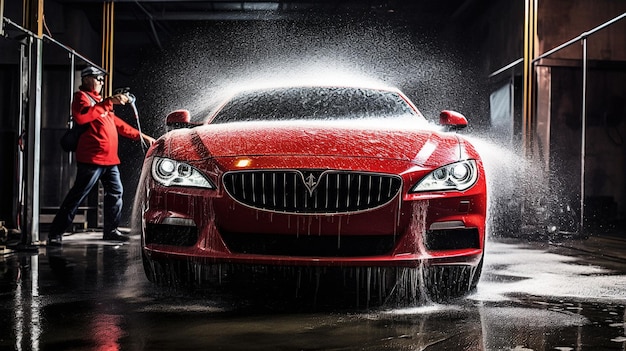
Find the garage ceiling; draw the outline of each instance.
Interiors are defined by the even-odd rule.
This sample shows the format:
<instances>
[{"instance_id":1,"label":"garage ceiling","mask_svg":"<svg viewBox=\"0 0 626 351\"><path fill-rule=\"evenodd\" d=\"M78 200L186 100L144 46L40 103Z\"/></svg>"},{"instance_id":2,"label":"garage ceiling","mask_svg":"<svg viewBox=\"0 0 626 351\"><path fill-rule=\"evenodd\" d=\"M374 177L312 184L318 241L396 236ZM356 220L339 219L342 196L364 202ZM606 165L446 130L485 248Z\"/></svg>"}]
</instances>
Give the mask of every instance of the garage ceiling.
<instances>
[{"instance_id":1,"label":"garage ceiling","mask_svg":"<svg viewBox=\"0 0 626 351\"><path fill-rule=\"evenodd\" d=\"M398 16L417 16L432 20L450 18L458 15L478 0L442 0L438 1L426 0L407 1L391 0L284 0L278 1L256 0L241 1L219 0L208 1L204 0L116 0L115 4L120 6L123 12L119 14L126 20L132 20L136 18L124 16L138 12L153 20L166 21L197 20L270 19L314 13L338 14L360 11L364 13L394 13ZM68 4L74 7L93 8L93 6L101 6L103 0L58 0L59 3Z\"/></svg>"},{"instance_id":2,"label":"garage ceiling","mask_svg":"<svg viewBox=\"0 0 626 351\"><path fill-rule=\"evenodd\" d=\"M160 46L163 38L167 38L174 30L182 26L188 26L194 22L227 21L303 21L315 19L341 19L347 16L360 16L365 20L383 19L410 23L414 26L441 29L453 23L457 25L480 9L480 5L488 0L415 0L411 1L389 0L286 0L276 1L258 0L238 1L218 0L212 1L190 0L115 0L115 24L117 33L123 33L126 39L135 37L136 41L149 39L156 45ZM59 3L86 12L93 27L101 28L102 0L55 0Z\"/></svg>"}]
</instances>

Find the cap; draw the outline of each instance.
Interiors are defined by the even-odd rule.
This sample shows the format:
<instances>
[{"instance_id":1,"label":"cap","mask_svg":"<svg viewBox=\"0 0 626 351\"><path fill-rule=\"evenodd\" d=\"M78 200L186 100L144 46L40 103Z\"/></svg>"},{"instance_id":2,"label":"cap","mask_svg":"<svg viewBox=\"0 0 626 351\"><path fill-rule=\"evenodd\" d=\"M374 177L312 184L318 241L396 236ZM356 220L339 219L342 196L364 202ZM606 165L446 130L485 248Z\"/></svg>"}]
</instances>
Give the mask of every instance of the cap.
<instances>
[{"instance_id":1,"label":"cap","mask_svg":"<svg viewBox=\"0 0 626 351\"><path fill-rule=\"evenodd\" d=\"M92 66L88 66L81 71L81 77L93 76L98 75L106 75L107 73L96 67Z\"/></svg>"}]
</instances>

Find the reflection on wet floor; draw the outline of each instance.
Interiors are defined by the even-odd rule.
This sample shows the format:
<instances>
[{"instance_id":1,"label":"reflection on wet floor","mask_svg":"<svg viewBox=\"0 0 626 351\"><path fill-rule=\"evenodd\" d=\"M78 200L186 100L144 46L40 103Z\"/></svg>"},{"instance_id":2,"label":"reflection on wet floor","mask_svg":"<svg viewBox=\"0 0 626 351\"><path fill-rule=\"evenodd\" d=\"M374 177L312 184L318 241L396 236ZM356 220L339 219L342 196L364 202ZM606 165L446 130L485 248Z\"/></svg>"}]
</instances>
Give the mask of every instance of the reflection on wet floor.
<instances>
[{"instance_id":1,"label":"reflection on wet floor","mask_svg":"<svg viewBox=\"0 0 626 351\"><path fill-rule=\"evenodd\" d=\"M484 274L475 293L447 304L423 303L399 308L394 306L358 307L344 303L352 299L339 299L340 294L330 289L314 294L295 295L293 285L286 285L278 279L253 286L237 285L189 290L161 289L150 284L144 276L137 239L125 245L102 241L99 234L85 233L66 238L63 248L41 248L35 253L14 253L3 255L0 262L0 350L265 350L271 349L300 350L626 350L626 270L625 239L592 237L585 241L529 242L517 240L493 240L488 243Z\"/></svg>"},{"instance_id":2,"label":"reflection on wet floor","mask_svg":"<svg viewBox=\"0 0 626 351\"><path fill-rule=\"evenodd\" d=\"M595 263L591 260L581 260L579 256L567 256L563 254L567 247L552 246L546 247L536 246L532 248L496 242L492 242L487 249L488 253L485 259L485 275L477 292L472 298L483 300L492 300L509 299L511 294L522 294L536 296L560 296L581 299L590 299L623 300L626 296L626 277L623 270L615 270ZM575 252L580 253L568 249L569 253Z\"/></svg>"}]
</instances>

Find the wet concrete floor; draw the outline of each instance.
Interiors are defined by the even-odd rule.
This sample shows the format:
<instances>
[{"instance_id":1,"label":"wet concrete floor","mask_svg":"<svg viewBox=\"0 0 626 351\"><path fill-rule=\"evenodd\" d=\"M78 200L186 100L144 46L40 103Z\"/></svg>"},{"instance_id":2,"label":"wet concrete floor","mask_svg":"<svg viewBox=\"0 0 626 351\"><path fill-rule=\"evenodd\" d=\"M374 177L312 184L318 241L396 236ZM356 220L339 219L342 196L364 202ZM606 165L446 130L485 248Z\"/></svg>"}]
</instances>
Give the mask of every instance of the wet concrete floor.
<instances>
[{"instance_id":1,"label":"wet concrete floor","mask_svg":"<svg viewBox=\"0 0 626 351\"><path fill-rule=\"evenodd\" d=\"M125 246L101 240L101 233L86 232L65 237L63 248L40 247L33 251L5 252L0 258L0 350L626 350L626 238L617 236L592 236L586 240L552 240L501 239L488 241L483 275L476 291L463 298L442 304L425 301L412 306L364 306L339 302L330 294L312 299L272 293L276 286L185 290L157 288L144 277L137 237Z\"/></svg>"}]
</instances>

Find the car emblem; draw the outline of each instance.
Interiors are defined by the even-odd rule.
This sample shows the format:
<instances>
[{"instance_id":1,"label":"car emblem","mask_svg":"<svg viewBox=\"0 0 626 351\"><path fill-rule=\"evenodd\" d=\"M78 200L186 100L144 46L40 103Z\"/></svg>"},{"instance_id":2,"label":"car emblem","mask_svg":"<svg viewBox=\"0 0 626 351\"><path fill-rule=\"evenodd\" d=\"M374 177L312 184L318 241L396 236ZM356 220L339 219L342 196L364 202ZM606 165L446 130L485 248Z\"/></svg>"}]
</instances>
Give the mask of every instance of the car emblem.
<instances>
[{"instance_id":1,"label":"car emblem","mask_svg":"<svg viewBox=\"0 0 626 351\"><path fill-rule=\"evenodd\" d=\"M319 184L319 180L321 176L321 174L317 175L317 176L313 173L309 173L307 174L301 173L302 178L305 186L308 191L309 195L309 196L313 196L313 193Z\"/></svg>"}]
</instances>

